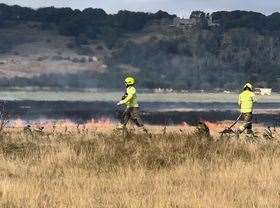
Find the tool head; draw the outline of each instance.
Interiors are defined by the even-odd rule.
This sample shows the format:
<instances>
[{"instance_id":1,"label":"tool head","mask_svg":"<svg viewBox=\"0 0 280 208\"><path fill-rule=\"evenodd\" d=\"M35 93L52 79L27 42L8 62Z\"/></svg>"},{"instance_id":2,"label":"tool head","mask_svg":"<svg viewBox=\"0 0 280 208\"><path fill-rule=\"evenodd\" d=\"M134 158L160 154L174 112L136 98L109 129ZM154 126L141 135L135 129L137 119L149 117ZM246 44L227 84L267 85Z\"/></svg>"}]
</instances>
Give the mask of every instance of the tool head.
<instances>
[{"instance_id":1,"label":"tool head","mask_svg":"<svg viewBox=\"0 0 280 208\"><path fill-rule=\"evenodd\" d=\"M222 131L218 133L222 134L231 134L235 133L232 129L228 128L226 129L225 129Z\"/></svg>"}]
</instances>

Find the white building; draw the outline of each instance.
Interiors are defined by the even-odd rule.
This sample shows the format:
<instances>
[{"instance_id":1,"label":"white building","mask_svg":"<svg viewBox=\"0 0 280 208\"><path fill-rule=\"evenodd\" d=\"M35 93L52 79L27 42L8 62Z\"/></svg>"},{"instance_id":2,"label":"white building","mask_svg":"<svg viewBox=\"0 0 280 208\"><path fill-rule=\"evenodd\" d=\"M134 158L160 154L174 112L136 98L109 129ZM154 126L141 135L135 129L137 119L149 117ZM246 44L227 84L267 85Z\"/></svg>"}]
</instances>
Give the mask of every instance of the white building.
<instances>
[{"instance_id":1,"label":"white building","mask_svg":"<svg viewBox=\"0 0 280 208\"><path fill-rule=\"evenodd\" d=\"M219 26L219 24L214 22L211 14L207 13L206 15L204 12L196 11L198 12L192 12L192 13L189 19L182 18L178 17L174 18L172 27L173 26L174 26L178 28L186 28L195 26L200 25L205 25L209 27L215 27Z\"/></svg>"},{"instance_id":2,"label":"white building","mask_svg":"<svg viewBox=\"0 0 280 208\"><path fill-rule=\"evenodd\" d=\"M188 19L176 17L173 21L174 21L173 25L176 27L190 27L196 25L197 23L195 19Z\"/></svg>"},{"instance_id":3,"label":"white building","mask_svg":"<svg viewBox=\"0 0 280 208\"><path fill-rule=\"evenodd\" d=\"M255 88L255 93L259 95L270 95L268 96L272 95L272 89L270 88Z\"/></svg>"}]
</instances>

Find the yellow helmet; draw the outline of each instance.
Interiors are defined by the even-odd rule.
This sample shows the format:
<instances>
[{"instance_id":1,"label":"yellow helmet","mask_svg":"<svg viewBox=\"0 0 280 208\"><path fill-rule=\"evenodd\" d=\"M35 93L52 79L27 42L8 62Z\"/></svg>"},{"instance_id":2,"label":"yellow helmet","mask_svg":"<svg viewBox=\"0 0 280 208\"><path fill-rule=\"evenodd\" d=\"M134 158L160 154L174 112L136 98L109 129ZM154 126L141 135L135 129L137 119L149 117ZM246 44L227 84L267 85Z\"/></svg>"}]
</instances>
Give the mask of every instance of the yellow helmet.
<instances>
[{"instance_id":1,"label":"yellow helmet","mask_svg":"<svg viewBox=\"0 0 280 208\"><path fill-rule=\"evenodd\" d=\"M132 77L127 77L124 82L126 86L127 85L128 86L136 84L135 83L135 79Z\"/></svg>"},{"instance_id":2,"label":"yellow helmet","mask_svg":"<svg viewBox=\"0 0 280 208\"><path fill-rule=\"evenodd\" d=\"M253 87L252 84L248 83L246 83L243 88L243 89L248 88L252 91L253 91Z\"/></svg>"}]
</instances>

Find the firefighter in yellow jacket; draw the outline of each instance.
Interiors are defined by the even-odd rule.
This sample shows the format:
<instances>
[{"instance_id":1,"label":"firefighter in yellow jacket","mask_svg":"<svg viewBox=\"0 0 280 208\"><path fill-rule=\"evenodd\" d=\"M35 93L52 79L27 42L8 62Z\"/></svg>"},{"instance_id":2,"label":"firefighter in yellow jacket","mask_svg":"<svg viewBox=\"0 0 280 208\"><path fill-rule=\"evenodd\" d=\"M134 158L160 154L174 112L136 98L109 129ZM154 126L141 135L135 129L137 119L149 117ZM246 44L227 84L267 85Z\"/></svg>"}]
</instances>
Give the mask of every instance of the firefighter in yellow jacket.
<instances>
[{"instance_id":1,"label":"firefighter in yellow jacket","mask_svg":"<svg viewBox=\"0 0 280 208\"><path fill-rule=\"evenodd\" d=\"M124 128L130 120L134 122L137 126L143 128L143 129L147 134L148 132L146 128L145 128L143 123L140 117L139 112L139 106L137 101L137 97L135 85L136 83L134 78L132 77L127 77L124 81L124 83L126 87L126 92L121 101L118 102L117 105L126 105L126 109L124 113L120 128Z\"/></svg>"},{"instance_id":2,"label":"firefighter in yellow jacket","mask_svg":"<svg viewBox=\"0 0 280 208\"><path fill-rule=\"evenodd\" d=\"M244 85L243 91L239 96L238 105L239 103L241 114L242 114L242 118L245 123L239 128L238 133L240 134L246 130L248 134L252 134L253 133L252 129L252 125L253 111L254 104L256 101L255 95L253 92L253 86L249 83L248 83Z\"/></svg>"}]
</instances>

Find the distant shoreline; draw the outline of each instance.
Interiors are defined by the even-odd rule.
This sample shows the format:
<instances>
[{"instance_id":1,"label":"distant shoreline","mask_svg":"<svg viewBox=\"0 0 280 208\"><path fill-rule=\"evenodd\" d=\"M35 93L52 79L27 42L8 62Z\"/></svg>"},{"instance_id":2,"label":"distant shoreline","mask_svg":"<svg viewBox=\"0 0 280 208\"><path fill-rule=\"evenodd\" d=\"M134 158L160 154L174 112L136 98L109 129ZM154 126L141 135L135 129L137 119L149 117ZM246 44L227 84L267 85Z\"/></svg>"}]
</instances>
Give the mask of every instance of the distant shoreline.
<instances>
[{"instance_id":1,"label":"distant shoreline","mask_svg":"<svg viewBox=\"0 0 280 208\"><path fill-rule=\"evenodd\" d=\"M118 91L96 90L92 89L87 91L63 91L59 90L55 91L37 90L22 90L16 89L18 90L0 90L0 99L3 101L64 101L70 101L93 102L97 101L102 102L116 102L121 98L123 93L123 88ZM160 93L144 92L139 89L138 97L140 102L148 102L155 103L153 102L166 103L236 103L238 98L238 93L217 93L195 92L178 93L174 92L166 93ZM280 94L275 93L270 96L257 96L258 103L279 103L279 109L280 107Z\"/></svg>"}]
</instances>

